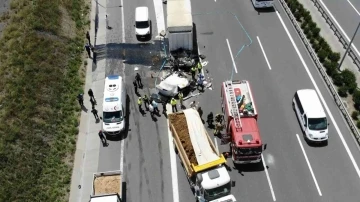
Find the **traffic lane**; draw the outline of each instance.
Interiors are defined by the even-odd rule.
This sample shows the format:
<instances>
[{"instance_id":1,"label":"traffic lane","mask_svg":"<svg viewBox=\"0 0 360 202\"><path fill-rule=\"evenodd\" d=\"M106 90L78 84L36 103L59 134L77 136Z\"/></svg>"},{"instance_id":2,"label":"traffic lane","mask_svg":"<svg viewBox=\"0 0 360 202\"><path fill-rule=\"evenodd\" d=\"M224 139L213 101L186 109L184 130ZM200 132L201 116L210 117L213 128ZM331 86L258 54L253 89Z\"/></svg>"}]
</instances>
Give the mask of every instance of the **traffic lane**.
<instances>
[{"instance_id":1,"label":"traffic lane","mask_svg":"<svg viewBox=\"0 0 360 202\"><path fill-rule=\"evenodd\" d=\"M288 118L294 116L291 107L291 100L294 93L299 86L309 87L309 84L303 84L303 80L299 78L296 71L291 70L284 68L293 65L297 66L301 65L300 61L296 61L296 54L290 43L283 40L287 38L286 33L279 31L283 29L277 18L276 13L271 12L258 14L249 8L248 2L243 2L238 5L230 4L229 7L240 8L235 12L240 19L249 19L243 23L245 28L253 39L253 44L242 52L237 64L241 64L242 68L239 68L239 78L249 80L251 85L255 100L259 113L259 125L264 142L268 144L268 150L264 152L265 159L270 159L268 169L277 200L282 201L315 201L319 200L314 183L306 166L305 160L301 155L293 153L294 149L300 149L294 135L294 131L298 130L298 125L296 121ZM269 70L260 47L255 36L259 36L262 42L267 40L273 43L270 47L263 44L265 51L268 50L267 55L273 70L280 66L285 69L285 71L280 73ZM231 41L236 40L237 36L235 34L228 38ZM284 52L279 56L276 52ZM269 22L263 22L264 18ZM309 193L303 196L303 192Z\"/></svg>"},{"instance_id":2,"label":"traffic lane","mask_svg":"<svg viewBox=\"0 0 360 202\"><path fill-rule=\"evenodd\" d=\"M229 32L233 32L237 37L233 44L231 41L231 47L237 47L232 50L234 56L239 51L240 47L249 41L245 33L232 15L220 15L222 16L209 15L206 19L202 18L194 20L197 26L198 33L213 33L198 39L200 50L203 46L207 47L199 51L207 57L208 65L204 69L210 71L205 76L212 78L212 90L205 90L204 95L194 99L199 101L204 112L203 116L205 120L207 115L211 111L215 114L221 112L221 83L226 80L230 79L233 65L230 57L230 53L226 41L226 36ZM231 169L230 173L231 179L237 182L235 187L232 190L233 195L239 200L239 198L245 201L261 201L268 200L272 197L265 173L262 164L259 165L234 167L231 159L229 159L228 164ZM229 151L229 145L219 145L220 140L215 140L217 141L220 152ZM236 64L240 75L242 76L241 69L245 67L242 62ZM213 134L212 130L208 129L209 134ZM211 22L211 26L208 26L207 20ZM234 79L239 79L235 73ZM244 51L249 50L246 47ZM260 60L257 60L261 63L264 63ZM244 80L249 78L240 78ZM252 59L254 56L250 56Z\"/></svg>"},{"instance_id":3,"label":"traffic lane","mask_svg":"<svg viewBox=\"0 0 360 202\"><path fill-rule=\"evenodd\" d=\"M327 147L322 148L318 148L320 152L311 151L312 147L307 147L311 149L307 152L311 164L316 163L313 166L314 172L319 182L323 194L328 193L326 197L335 197L333 194L335 189L340 189L344 187L353 187L358 188L358 178L353 166L338 135L333 138L330 138L329 142L331 141ZM295 78L303 78L303 84L307 83L311 85L307 87L314 89L314 88L302 64L296 65L291 65L286 67L278 65L273 65L277 63L276 59L272 59L274 51L268 51L267 54L271 64L275 67L272 72L276 72L277 81L278 80L286 79L286 77L290 77L291 79L290 83L295 81ZM337 107L332 100L332 98L328 92L327 94L327 89L315 67L312 63L303 45L301 47L301 41L297 36L293 29L289 29L294 39L312 74L330 109L332 114L338 113ZM351 148L353 155L358 156L358 151L351 136L349 136L350 132L347 128L345 123L341 118L341 116L336 116L335 121L341 129L342 133L346 134L346 138ZM342 176L342 179L338 179L334 180L333 173L337 170L346 171L347 173L346 177ZM275 44L273 39L269 40L264 39L263 47L274 47L277 43ZM347 161L345 162L339 162L328 158L330 153L335 153L334 155L339 156L340 161ZM353 194L353 188L345 189L343 196ZM329 126L330 131L337 131L331 126ZM328 172L322 172L327 169L333 169ZM296 74L291 75L291 71L296 71ZM300 85L296 85L299 88L305 88ZM297 89L291 89L294 93ZM287 85L287 90L289 89Z\"/></svg>"},{"instance_id":4,"label":"traffic lane","mask_svg":"<svg viewBox=\"0 0 360 202\"><path fill-rule=\"evenodd\" d=\"M124 9L125 29L126 43L152 43L152 42L155 38L157 34L156 16L155 11L153 0L126 0L126 2L124 2ZM148 7L149 11L149 15L151 22L151 40L147 41L138 41L136 38L134 24L135 26L135 11L136 7L142 7L140 6L144 6Z\"/></svg>"},{"instance_id":5,"label":"traffic lane","mask_svg":"<svg viewBox=\"0 0 360 202\"><path fill-rule=\"evenodd\" d=\"M346 1L321 0L323 1L323 2L337 21L350 39L351 39L355 31L359 21L359 15L350 4ZM358 48L360 45L360 37L355 37L354 42L353 40L354 45Z\"/></svg>"},{"instance_id":6,"label":"traffic lane","mask_svg":"<svg viewBox=\"0 0 360 202\"><path fill-rule=\"evenodd\" d=\"M208 14L196 15L193 19L196 26L198 37L198 43L201 54L205 55L208 63L204 68L206 77L212 82L211 90L206 88L204 93L196 97L189 100L189 102L195 100L203 110L203 120L206 121L208 113L213 112L214 115L221 112L221 85L223 81L231 79L231 73L233 70L231 60L229 57L229 49L226 42L227 32L223 30L229 30L237 33L237 41L230 45L236 47L237 51L234 54L234 56L244 43L249 42L246 35L236 20L234 16L226 12L219 14ZM240 197L244 201L267 201L271 195L262 164L260 167L249 166L245 169L234 168L231 158L227 160L231 170L229 172L231 179L236 182L236 186L232 189L232 193L239 201ZM207 127L207 124L205 123L209 133L214 140L215 144L218 145L220 152L229 151L229 145L220 145L221 141L213 137L213 130ZM204 7L193 2L192 7L194 13L210 13L215 10L212 7L207 10L203 10ZM230 64L225 61L230 60Z\"/></svg>"},{"instance_id":7,"label":"traffic lane","mask_svg":"<svg viewBox=\"0 0 360 202\"><path fill-rule=\"evenodd\" d=\"M264 156L268 171L277 201L320 201L315 186L308 169L305 160L301 155L301 151L295 138L295 133L298 129L298 125L291 109L291 99L293 94L288 93L284 88L296 88L296 85L300 86L309 87L302 84L301 79L295 79L293 85L282 78L277 77L271 70L268 70L266 64L260 54L261 50L255 46L252 46L243 52L241 61L243 68L238 69L239 73L235 75L234 79L245 79L249 81L252 89L255 104L259 114L258 122L261 135L263 142L268 145L267 150L264 151Z\"/></svg>"},{"instance_id":8,"label":"traffic lane","mask_svg":"<svg viewBox=\"0 0 360 202\"><path fill-rule=\"evenodd\" d=\"M111 22L110 26L113 28L111 30L107 30L106 35L106 43L108 43L103 46L107 54L106 61L105 76L116 74L123 76L123 71L124 65L122 64L122 60L118 57L116 57L117 51L117 47L112 47L106 46L111 43L116 44L121 43L122 30L122 26L121 21L116 22L115 20L113 21L112 19L121 19L121 9L115 6L120 4L113 0L109 0L106 5L98 5L101 6L106 6L108 15ZM98 171L101 172L105 171L118 170L120 169L120 158L122 150L121 147L121 139L115 138L116 141L108 140L109 146L104 146L100 143ZM102 105L98 105L98 107L102 107ZM102 122L98 123L102 125Z\"/></svg>"},{"instance_id":9,"label":"traffic lane","mask_svg":"<svg viewBox=\"0 0 360 202\"><path fill-rule=\"evenodd\" d=\"M360 2L355 0L348 0L346 1L351 2L351 3L359 12L360 8Z\"/></svg>"},{"instance_id":10,"label":"traffic lane","mask_svg":"<svg viewBox=\"0 0 360 202\"><path fill-rule=\"evenodd\" d=\"M151 41L144 43L139 42L136 38L134 29L135 17L135 8L139 6L147 6L149 9L149 14L152 21L152 39L154 39L157 32L156 27L156 21L153 2L149 0L147 1L128 1L124 3L125 9L125 23L126 43L124 53L124 62L126 66L125 70L127 87L131 105L130 112L130 127L131 131L125 143L125 154L124 167L128 189L127 197L129 201L172 201L172 179L168 176L171 176L170 159L166 119L164 116L156 117L157 121L152 120L147 110L144 118L140 113L136 104L138 97L135 92L132 84L135 74L135 67L139 68L139 72L142 77L142 81L144 88L138 90L141 96L145 94L149 95L155 91L155 78L151 78L151 71L159 68L158 64L153 62L152 58L160 56L160 45L159 47ZM148 68L153 65L155 67Z\"/></svg>"}]
</instances>

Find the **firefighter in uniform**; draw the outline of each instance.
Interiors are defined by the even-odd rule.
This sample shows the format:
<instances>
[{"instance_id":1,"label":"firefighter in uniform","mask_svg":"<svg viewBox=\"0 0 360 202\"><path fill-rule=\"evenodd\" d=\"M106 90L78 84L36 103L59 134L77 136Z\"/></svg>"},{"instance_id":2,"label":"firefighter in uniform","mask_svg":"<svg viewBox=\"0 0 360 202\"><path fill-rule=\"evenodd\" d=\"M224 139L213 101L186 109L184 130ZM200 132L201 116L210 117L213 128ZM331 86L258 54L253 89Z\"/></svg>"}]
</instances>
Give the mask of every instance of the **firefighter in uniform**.
<instances>
[{"instance_id":1,"label":"firefighter in uniform","mask_svg":"<svg viewBox=\"0 0 360 202\"><path fill-rule=\"evenodd\" d=\"M213 125L213 121L214 117L212 112L210 112L207 117L207 122L209 127L212 127Z\"/></svg>"},{"instance_id":2,"label":"firefighter in uniform","mask_svg":"<svg viewBox=\"0 0 360 202\"><path fill-rule=\"evenodd\" d=\"M216 114L215 118L215 122L221 123L222 121L223 115L221 114Z\"/></svg>"},{"instance_id":3,"label":"firefighter in uniform","mask_svg":"<svg viewBox=\"0 0 360 202\"><path fill-rule=\"evenodd\" d=\"M219 122L218 121L215 125L214 135L217 136L219 136L223 128L223 124L222 124Z\"/></svg>"},{"instance_id":4,"label":"firefighter in uniform","mask_svg":"<svg viewBox=\"0 0 360 202\"><path fill-rule=\"evenodd\" d=\"M197 68L196 66L195 66L191 68L191 73L193 81L194 80L196 80L195 77L196 72Z\"/></svg>"}]
</instances>

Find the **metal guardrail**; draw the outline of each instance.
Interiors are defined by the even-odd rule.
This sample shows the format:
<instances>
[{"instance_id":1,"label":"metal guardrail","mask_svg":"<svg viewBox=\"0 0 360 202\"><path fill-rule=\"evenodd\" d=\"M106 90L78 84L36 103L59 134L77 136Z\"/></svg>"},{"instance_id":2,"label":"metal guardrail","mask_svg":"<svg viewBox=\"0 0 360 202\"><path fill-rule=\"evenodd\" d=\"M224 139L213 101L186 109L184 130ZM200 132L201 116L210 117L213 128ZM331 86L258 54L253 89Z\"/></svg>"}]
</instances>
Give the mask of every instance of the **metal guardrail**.
<instances>
[{"instance_id":1,"label":"metal guardrail","mask_svg":"<svg viewBox=\"0 0 360 202\"><path fill-rule=\"evenodd\" d=\"M325 20L333 31L335 35L339 40L339 41L343 46L344 50L345 49L348 47L349 43L345 37L339 30L335 23L334 23L320 3L319 4L318 0L311 0L317 8L320 13ZM358 67L358 68L360 72L360 60L356 53L353 49L353 47L350 47L348 54L353 60L355 65Z\"/></svg>"},{"instance_id":2,"label":"metal guardrail","mask_svg":"<svg viewBox=\"0 0 360 202\"><path fill-rule=\"evenodd\" d=\"M327 74L325 69L319 60L317 56L310 43L306 37L296 19L289 8L284 0L279 0L279 1L289 17L296 30L298 34L302 40L311 57L319 70L332 95L333 95L335 101L343 115L347 123L359 144L360 144L360 135L359 131L353 121L351 117L337 92L337 91L328 75Z\"/></svg>"}]
</instances>

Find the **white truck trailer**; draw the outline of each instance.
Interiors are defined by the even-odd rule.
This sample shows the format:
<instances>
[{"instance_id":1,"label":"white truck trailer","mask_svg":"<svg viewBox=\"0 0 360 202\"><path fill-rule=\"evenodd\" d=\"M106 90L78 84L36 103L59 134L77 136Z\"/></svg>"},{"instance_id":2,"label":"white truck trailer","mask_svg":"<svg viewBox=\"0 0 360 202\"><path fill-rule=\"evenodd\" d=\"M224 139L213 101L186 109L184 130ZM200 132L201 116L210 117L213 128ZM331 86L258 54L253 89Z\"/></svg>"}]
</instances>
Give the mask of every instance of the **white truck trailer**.
<instances>
[{"instance_id":1,"label":"white truck trailer","mask_svg":"<svg viewBox=\"0 0 360 202\"><path fill-rule=\"evenodd\" d=\"M94 173L93 178L93 187L89 202L123 202L121 195L122 175L121 171L110 171L108 172Z\"/></svg>"},{"instance_id":2,"label":"white truck trailer","mask_svg":"<svg viewBox=\"0 0 360 202\"><path fill-rule=\"evenodd\" d=\"M236 202L235 197L231 193L232 182L225 166L226 160L222 154L219 154L216 148L206 130L198 113L195 109L191 108L178 113L173 113L168 115L169 121L175 147L180 158L189 182L197 201L202 202Z\"/></svg>"},{"instance_id":3,"label":"white truck trailer","mask_svg":"<svg viewBox=\"0 0 360 202\"><path fill-rule=\"evenodd\" d=\"M180 49L188 50L193 51L193 24L191 8L191 4L190 0L167 0L167 32L169 43L169 48L170 52Z\"/></svg>"}]
</instances>

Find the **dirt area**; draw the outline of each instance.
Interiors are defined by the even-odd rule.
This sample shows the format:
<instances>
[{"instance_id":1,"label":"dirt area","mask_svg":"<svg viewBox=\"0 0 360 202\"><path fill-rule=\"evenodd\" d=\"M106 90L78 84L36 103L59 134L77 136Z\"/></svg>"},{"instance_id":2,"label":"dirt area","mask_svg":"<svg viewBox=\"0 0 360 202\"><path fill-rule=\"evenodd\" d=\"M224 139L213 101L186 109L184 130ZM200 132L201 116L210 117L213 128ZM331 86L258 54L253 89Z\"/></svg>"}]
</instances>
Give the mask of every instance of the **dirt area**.
<instances>
[{"instance_id":1,"label":"dirt area","mask_svg":"<svg viewBox=\"0 0 360 202\"><path fill-rule=\"evenodd\" d=\"M186 152L188 157L189 157L189 161L195 165L197 165L197 162L195 154L193 147L191 143L191 139L190 138L186 120L185 114L181 113L182 114L169 114L168 117L171 124L173 125Z\"/></svg>"},{"instance_id":2,"label":"dirt area","mask_svg":"<svg viewBox=\"0 0 360 202\"><path fill-rule=\"evenodd\" d=\"M119 193L120 189L121 180L121 176L119 175L114 175L112 176L101 176L96 178L94 182L94 189L95 195L110 194L115 193Z\"/></svg>"}]
</instances>

